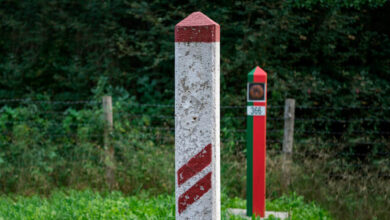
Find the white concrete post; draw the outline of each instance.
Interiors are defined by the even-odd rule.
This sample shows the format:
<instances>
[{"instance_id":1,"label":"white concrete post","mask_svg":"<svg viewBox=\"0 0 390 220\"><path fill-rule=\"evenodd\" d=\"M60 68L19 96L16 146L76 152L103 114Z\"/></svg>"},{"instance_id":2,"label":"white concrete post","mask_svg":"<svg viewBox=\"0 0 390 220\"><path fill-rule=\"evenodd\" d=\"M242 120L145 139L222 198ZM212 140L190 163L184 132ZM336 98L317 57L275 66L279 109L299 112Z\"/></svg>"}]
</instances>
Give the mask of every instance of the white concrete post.
<instances>
[{"instance_id":1,"label":"white concrete post","mask_svg":"<svg viewBox=\"0 0 390 220\"><path fill-rule=\"evenodd\" d=\"M176 219L208 219L220 219L220 111L220 92L219 88L220 82L220 26L201 12L194 12L176 25L175 30L175 171Z\"/></svg>"}]
</instances>

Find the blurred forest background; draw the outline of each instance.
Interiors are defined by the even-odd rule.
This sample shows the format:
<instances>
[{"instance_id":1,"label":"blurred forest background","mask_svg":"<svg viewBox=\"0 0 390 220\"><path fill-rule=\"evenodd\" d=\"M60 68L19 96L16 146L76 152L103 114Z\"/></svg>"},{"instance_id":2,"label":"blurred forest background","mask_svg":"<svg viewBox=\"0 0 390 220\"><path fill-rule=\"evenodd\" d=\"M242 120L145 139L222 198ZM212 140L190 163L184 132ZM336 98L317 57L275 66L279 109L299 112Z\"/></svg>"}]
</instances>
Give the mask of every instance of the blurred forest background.
<instances>
[{"instance_id":1,"label":"blurred forest background","mask_svg":"<svg viewBox=\"0 0 390 220\"><path fill-rule=\"evenodd\" d=\"M145 189L155 194L174 191L174 25L194 11L201 11L221 25L221 95L222 189L227 195L245 197L245 114L247 73L257 64L268 73L268 93L267 150L267 198L272 199L284 193L296 192L311 201L317 201L339 219L389 219L390 201L390 46L390 2L383 0L339 0L215 1L192 0L187 2L167 0L135 1L118 0L104 1L42 0L28 1L0 0L0 193L49 194L52 189L64 187L104 190L112 188L131 195ZM292 184L286 190L280 179L280 156L283 133L283 111L285 98L294 98L297 102ZM104 94L113 96L114 130L111 135L115 151L115 187L108 187L104 179L105 159L101 98Z\"/></svg>"}]
</instances>

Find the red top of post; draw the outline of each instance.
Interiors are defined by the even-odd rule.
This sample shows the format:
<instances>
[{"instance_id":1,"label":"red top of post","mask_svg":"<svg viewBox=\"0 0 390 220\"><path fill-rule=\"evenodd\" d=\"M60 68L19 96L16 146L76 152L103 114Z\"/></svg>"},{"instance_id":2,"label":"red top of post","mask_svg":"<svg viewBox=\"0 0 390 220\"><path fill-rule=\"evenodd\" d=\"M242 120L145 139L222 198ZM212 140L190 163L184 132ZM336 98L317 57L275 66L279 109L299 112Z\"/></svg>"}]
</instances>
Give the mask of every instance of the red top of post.
<instances>
[{"instance_id":1,"label":"red top of post","mask_svg":"<svg viewBox=\"0 0 390 220\"><path fill-rule=\"evenodd\" d=\"M188 16L180 22L175 26L175 42L220 42L220 25L215 22L201 12L194 12Z\"/></svg>"},{"instance_id":2,"label":"red top of post","mask_svg":"<svg viewBox=\"0 0 390 220\"><path fill-rule=\"evenodd\" d=\"M254 74L253 72L254 78L254 82L266 82L267 77L267 73L262 69L258 66L255 69Z\"/></svg>"}]
</instances>

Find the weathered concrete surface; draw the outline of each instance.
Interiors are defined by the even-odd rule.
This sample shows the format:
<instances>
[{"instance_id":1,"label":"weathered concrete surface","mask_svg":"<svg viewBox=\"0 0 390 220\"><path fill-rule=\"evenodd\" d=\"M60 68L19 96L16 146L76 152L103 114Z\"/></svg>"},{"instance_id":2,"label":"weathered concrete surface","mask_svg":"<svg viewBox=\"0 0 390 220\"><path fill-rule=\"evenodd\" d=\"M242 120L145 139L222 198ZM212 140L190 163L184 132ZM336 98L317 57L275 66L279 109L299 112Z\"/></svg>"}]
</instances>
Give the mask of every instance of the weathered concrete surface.
<instances>
[{"instance_id":1,"label":"weathered concrete surface","mask_svg":"<svg viewBox=\"0 0 390 220\"><path fill-rule=\"evenodd\" d=\"M194 12L176 25L175 30L175 149L176 219L220 219L220 143L219 136L220 132L219 123L220 114L219 109L220 59L219 55L220 51L219 43L220 37L219 25L200 12Z\"/></svg>"},{"instance_id":2,"label":"weathered concrete surface","mask_svg":"<svg viewBox=\"0 0 390 220\"><path fill-rule=\"evenodd\" d=\"M219 135L220 131L219 124L219 86L220 82L219 77L219 42L212 43L194 42L175 42L175 159L176 181L176 219L220 219L220 144ZM191 159L201 164L204 168L199 171L199 165L190 164ZM208 155L206 147L211 145L211 149L210 160L204 155ZM206 175L212 175L208 181ZM203 184L197 185L201 179ZM181 197L184 194L186 198Z\"/></svg>"},{"instance_id":3,"label":"weathered concrete surface","mask_svg":"<svg viewBox=\"0 0 390 220\"><path fill-rule=\"evenodd\" d=\"M266 211L265 214L265 218L269 218L271 215L282 220L287 219L289 217L288 212L280 212ZM228 209L228 212L233 215L237 215L247 219L253 219L250 217L246 216L246 210L244 209L237 209L231 208L233 209Z\"/></svg>"}]
</instances>

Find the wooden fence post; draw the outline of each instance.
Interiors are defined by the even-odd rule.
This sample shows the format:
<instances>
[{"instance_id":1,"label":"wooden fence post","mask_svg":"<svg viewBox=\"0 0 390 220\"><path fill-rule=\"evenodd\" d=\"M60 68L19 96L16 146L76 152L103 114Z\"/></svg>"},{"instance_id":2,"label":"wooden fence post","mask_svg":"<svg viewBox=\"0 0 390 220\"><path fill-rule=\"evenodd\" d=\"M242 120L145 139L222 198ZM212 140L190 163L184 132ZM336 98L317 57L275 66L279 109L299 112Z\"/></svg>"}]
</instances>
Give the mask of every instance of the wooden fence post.
<instances>
[{"instance_id":1,"label":"wooden fence post","mask_svg":"<svg viewBox=\"0 0 390 220\"><path fill-rule=\"evenodd\" d=\"M282 174L282 184L284 188L285 191L289 185L291 181L290 174L290 169L292 164L293 142L294 130L295 108L295 100L293 99L286 99L285 103L284 116L284 128L283 147L283 151Z\"/></svg>"},{"instance_id":2,"label":"wooden fence post","mask_svg":"<svg viewBox=\"0 0 390 220\"><path fill-rule=\"evenodd\" d=\"M220 93L219 89L220 79L220 26L201 12L194 12L176 25L175 30L175 172L176 219L202 219L217 220L221 219L220 212L220 113Z\"/></svg>"},{"instance_id":3,"label":"wooden fence post","mask_svg":"<svg viewBox=\"0 0 390 220\"><path fill-rule=\"evenodd\" d=\"M111 138L111 134L113 130L113 122L112 101L112 97L110 96L103 96L103 110L105 126L104 127L104 147L105 153L104 158L104 162L106 166L106 182L110 189L112 189L115 185L115 171L114 152L114 148L112 144Z\"/></svg>"}]
</instances>

